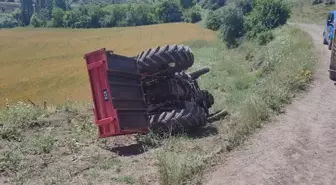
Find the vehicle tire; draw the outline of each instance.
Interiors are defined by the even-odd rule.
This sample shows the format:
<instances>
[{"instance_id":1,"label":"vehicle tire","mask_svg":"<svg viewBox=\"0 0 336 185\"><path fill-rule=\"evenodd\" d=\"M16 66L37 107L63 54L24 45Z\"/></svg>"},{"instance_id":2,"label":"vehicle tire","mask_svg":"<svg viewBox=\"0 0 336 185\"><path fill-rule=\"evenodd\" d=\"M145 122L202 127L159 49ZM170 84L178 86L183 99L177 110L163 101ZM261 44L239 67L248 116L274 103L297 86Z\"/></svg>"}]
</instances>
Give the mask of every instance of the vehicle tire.
<instances>
[{"instance_id":1,"label":"vehicle tire","mask_svg":"<svg viewBox=\"0 0 336 185\"><path fill-rule=\"evenodd\" d=\"M194 56L190 48L186 46L182 45L166 45L163 47L158 46L155 48L150 48L146 51L142 51L137 57L137 62L140 73L150 73L150 74L154 73L170 68L172 72L180 72L187 69L193 65L194 60Z\"/></svg>"},{"instance_id":2,"label":"vehicle tire","mask_svg":"<svg viewBox=\"0 0 336 185\"><path fill-rule=\"evenodd\" d=\"M153 115L149 116L149 121L151 130L155 133L160 134L167 134L185 132L189 130L187 129L194 128L204 126L205 126L207 122L206 117L207 119L205 111L201 107L188 102L185 109L178 109L171 111L167 112L163 112L160 114Z\"/></svg>"}]
</instances>

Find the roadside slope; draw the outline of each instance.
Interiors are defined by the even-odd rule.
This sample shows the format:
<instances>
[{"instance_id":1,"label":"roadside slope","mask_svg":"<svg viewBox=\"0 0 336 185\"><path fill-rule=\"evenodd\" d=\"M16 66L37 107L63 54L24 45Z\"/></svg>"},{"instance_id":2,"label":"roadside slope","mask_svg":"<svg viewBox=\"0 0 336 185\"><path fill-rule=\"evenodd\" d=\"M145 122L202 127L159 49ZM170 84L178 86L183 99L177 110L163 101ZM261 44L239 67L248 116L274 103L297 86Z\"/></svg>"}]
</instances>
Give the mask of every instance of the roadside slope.
<instances>
[{"instance_id":1,"label":"roadside slope","mask_svg":"<svg viewBox=\"0 0 336 185\"><path fill-rule=\"evenodd\" d=\"M335 156L336 150L336 146L335 142L336 138L336 88L329 79L327 71L329 62L330 52L326 47L322 45L322 27L314 25L300 24L299 26L311 35L314 41L319 62L316 66L314 77L314 81L309 92L297 99L286 109L286 113L278 117L275 124L266 125L264 129L256 134L239 150L234 151L230 153L225 164L217 169L208 179L208 185L215 185L224 184L228 185L257 184L332 184L336 179L336 160Z\"/></svg>"}]
</instances>

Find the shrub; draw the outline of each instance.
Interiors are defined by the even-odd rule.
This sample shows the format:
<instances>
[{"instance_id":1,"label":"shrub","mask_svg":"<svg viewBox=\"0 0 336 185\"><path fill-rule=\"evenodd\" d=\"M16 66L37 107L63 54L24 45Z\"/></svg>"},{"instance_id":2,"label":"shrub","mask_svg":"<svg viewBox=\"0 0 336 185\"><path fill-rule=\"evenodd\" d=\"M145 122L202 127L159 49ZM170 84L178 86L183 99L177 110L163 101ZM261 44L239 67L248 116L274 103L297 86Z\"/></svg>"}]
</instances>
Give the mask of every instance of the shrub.
<instances>
[{"instance_id":1,"label":"shrub","mask_svg":"<svg viewBox=\"0 0 336 185\"><path fill-rule=\"evenodd\" d=\"M39 18L37 14L33 14L30 20L30 25L34 27L39 27L43 26L43 21L40 19Z\"/></svg>"},{"instance_id":2,"label":"shrub","mask_svg":"<svg viewBox=\"0 0 336 185\"><path fill-rule=\"evenodd\" d=\"M217 10L218 11L211 11L209 12L207 17L205 21L205 23L207 28L215 31L219 29L222 23L221 20L221 11Z\"/></svg>"},{"instance_id":3,"label":"shrub","mask_svg":"<svg viewBox=\"0 0 336 185\"><path fill-rule=\"evenodd\" d=\"M282 0L256 0L255 5L252 11L247 17L245 20L245 28L247 33L248 31L248 37L256 37L258 33L272 29L277 27L286 23L287 20L290 16L291 11L290 8L287 3L286 3Z\"/></svg>"},{"instance_id":4,"label":"shrub","mask_svg":"<svg viewBox=\"0 0 336 185\"><path fill-rule=\"evenodd\" d=\"M263 32L258 35L258 41L259 45L265 45L274 39L274 35L272 31L266 31L268 32Z\"/></svg>"},{"instance_id":5,"label":"shrub","mask_svg":"<svg viewBox=\"0 0 336 185\"><path fill-rule=\"evenodd\" d=\"M19 23L12 15L8 14L4 14L4 16L1 16L0 19L0 28L11 28L19 26Z\"/></svg>"}]
</instances>

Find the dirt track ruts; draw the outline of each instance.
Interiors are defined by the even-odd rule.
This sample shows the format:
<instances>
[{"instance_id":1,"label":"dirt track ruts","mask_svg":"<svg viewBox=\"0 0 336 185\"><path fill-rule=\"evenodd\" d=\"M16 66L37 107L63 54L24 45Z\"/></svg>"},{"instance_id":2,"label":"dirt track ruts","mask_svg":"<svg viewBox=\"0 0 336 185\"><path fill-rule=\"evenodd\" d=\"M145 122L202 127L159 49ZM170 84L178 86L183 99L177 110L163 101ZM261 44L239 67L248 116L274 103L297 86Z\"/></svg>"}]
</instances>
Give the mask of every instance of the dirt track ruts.
<instances>
[{"instance_id":1,"label":"dirt track ruts","mask_svg":"<svg viewBox=\"0 0 336 185\"><path fill-rule=\"evenodd\" d=\"M329 78L328 72L330 53L326 46L322 44L322 35L323 27L314 25L304 24L299 24L300 28L309 33L313 39L316 49L316 54L319 60L314 71L314 81L309 91L300 95L298 99L294 100L292 104L287 107L285 114L278 116L274 124L269 124L250 138L240 149L230 153L223 166L219 167L208 179L208 185L271 185L275 184L280 185L285 185L289 184L298 185L336 185L336 87Z\"/></svg>"}]
</instances>

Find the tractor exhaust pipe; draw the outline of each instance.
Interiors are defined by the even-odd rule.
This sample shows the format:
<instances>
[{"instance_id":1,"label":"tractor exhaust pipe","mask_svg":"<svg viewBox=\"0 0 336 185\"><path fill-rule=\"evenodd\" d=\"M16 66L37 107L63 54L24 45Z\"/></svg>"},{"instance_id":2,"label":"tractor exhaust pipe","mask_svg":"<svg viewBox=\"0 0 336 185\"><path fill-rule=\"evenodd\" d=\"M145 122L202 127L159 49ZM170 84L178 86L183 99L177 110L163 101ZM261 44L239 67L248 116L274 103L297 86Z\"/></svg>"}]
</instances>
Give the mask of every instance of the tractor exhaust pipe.
<instances>
[{"instance_id":1,"label":"tractor exhaust pipe","mask_svg":"<svg viewBox=\"0 0 336 185\"><path fill-rule=\"evenodd\" d=\"M205 68L203 68L196 71L192 72L189 74L193 80L196 80L197 79L201 76L209 72L211 70L207 67Z\"/></svg>"}]
</instances>

